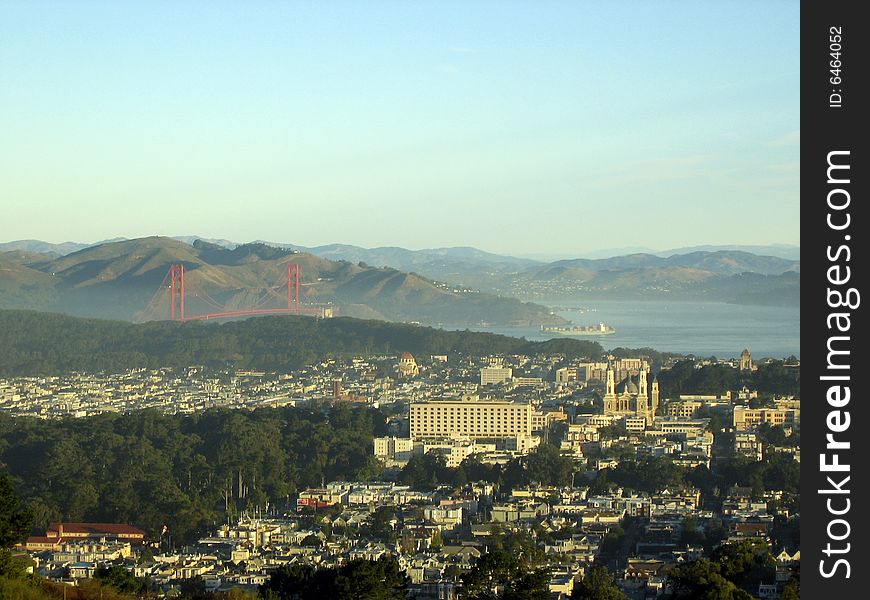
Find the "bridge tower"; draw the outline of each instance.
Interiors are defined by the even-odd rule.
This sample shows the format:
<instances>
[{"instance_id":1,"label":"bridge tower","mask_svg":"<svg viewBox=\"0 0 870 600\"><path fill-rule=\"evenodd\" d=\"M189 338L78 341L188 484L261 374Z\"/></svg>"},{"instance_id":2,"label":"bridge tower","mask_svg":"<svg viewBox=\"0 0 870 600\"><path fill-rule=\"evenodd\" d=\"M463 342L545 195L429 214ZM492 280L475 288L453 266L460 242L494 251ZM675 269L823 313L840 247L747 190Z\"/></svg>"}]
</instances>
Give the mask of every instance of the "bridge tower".
<instances>
[{"instance_id":1,"label":"bridge tower","mask_svg":"<svg viewBox=\"0 0 870 600\"><path fill-rule=\"evenodd\" d=\"M288 309L295 313L299 313L300 303L300 292L301 270L300 264L290 263L287 267L287 297Z\"/></svg>"},{"instance_id":2,"label":"bridge tower","mask_svg":"<svg viewBox=\"0 0 870 600\"><path fill-rule=\"evenodd\" d=\"M184 268L184 264L173 264L170 268L170 284L169 288L170 296L170 320L174 320L185 321L185 297Z\"/></svg>"}]
</instances>

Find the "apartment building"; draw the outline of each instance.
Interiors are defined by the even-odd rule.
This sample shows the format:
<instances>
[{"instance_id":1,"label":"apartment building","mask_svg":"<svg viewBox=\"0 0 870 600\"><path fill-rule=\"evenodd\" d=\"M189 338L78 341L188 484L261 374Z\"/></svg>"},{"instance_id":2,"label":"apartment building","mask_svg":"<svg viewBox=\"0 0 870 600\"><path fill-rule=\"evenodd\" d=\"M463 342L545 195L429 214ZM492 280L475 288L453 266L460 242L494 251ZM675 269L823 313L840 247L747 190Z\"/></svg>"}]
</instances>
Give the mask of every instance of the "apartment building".
<instances>
[{"instance_id":1,"label":"apartment building","mask_svg":"<svg viewBox=\"0 0 870 600\"><path fill-rule=\"evenodd\" d=\"M413 440L436 438L462 437L472 439L504 439L532 435L532 404L499 400L481 399L477 396L466 395L459 399L441 400L412 403L410 409L410 433Z\"/></svg>"}]
</instances>

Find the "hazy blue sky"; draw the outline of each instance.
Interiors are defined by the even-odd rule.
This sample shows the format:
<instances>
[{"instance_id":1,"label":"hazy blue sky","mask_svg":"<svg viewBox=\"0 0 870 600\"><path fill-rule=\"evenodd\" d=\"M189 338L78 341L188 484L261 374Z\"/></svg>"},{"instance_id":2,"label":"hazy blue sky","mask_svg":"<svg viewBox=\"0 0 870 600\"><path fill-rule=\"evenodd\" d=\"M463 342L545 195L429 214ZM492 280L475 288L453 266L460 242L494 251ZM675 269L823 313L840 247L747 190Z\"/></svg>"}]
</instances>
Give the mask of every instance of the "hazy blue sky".
<instances>
[{"instance_id":1,"label":"hazy blue sky","mask_svg":"<svg viewBox=\"0 0 870 600\"><path fill-rule=\"evenodd\" d=\"M799 2L405 2L99 2L6 0L0 6L0 241L27 238L89 242L107 238L191 234L242 241L262 239L311 245L338 242L367 246L398 245L412 248L469 245L504 253L572 253L623 246L673 247L697 244L799 243Z\"/></svg>"}]
</instances>

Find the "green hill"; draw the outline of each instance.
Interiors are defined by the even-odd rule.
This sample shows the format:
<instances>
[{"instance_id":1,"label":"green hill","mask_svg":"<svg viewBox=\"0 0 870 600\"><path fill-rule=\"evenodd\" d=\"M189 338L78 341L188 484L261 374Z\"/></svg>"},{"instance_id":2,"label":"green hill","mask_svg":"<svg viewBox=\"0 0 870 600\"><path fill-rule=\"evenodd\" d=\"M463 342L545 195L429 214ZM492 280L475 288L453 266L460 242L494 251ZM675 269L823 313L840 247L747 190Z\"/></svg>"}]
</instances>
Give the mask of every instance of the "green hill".
<instances>
[{"instance_id":1,"label":"green hill","mask_svg":"<svg viewBox=\"0 0 870 600\"><path fill-rule=\"evenodd\" d=\"M604 350L597 342L560 338L541 343L500 335L467 331L447 331L428 327L349 318L319 319L301 316L262 317L220 324L200 322L152 322L140 324L73 317L32 311L0 311L0 376L49 375L74 371L119 372L134 368L182 367L197 365L287 371L312 363L332 354L394 353L404 351L422 355L464 353L480 356L495 353L520 353L527 354L560 352L572 356L600 357Z\"/></svg>"},{"instance_id":2,"label":"green hill","mask_svg":"<svg viewBox=\"0 0 870 600\"><path fill-rule=\"evenodd\" d=\"M306 253L256 243L240 245L232 249L199 240L191 245L171 238L153 237L98 244L58 257L17 250L0 255L0 308L36 308L80 316L133 320L157 320L166 318L166 307L159 303L162 283L171 264L184 264L187 314L219 313L221 307L249 307L262 300L258 307L277 308L282 306L281 286L286 284L288 264L300 264L303 302L336 304L342 314L408 321L461 325L484 321L500 325L515 323L538 325L564 322L560 317L551 314L546 307L488 294L455 291L417 274L341 261L332 261Z\"/></svg>"}]
</instances>

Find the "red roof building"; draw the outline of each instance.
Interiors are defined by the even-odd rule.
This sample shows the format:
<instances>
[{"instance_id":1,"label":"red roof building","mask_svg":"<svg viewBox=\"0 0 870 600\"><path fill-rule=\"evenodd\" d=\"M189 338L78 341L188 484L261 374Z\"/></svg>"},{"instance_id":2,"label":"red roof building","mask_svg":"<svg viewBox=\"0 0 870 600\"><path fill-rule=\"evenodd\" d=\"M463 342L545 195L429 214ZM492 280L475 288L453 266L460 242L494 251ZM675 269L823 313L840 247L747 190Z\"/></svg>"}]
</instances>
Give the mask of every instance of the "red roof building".
<instances>
[{"instance_id":1,"label":"red roof building","mask_svg":"<svg viewBox=\"0 0 870 600\"><path fill-rule=\"evenodd\" d=\"M45 537L50 538L78 539L89 538L102 538L119 539L135 543L144 541L145 532L138 528L124 524L100 523L50 523L47 528Z\"/></svg>"}]
</instances>

